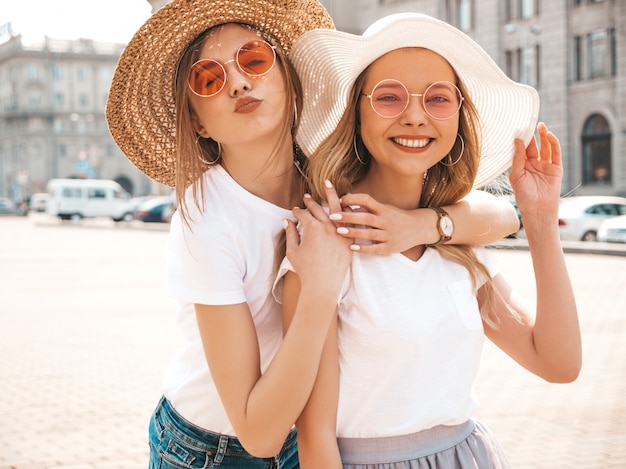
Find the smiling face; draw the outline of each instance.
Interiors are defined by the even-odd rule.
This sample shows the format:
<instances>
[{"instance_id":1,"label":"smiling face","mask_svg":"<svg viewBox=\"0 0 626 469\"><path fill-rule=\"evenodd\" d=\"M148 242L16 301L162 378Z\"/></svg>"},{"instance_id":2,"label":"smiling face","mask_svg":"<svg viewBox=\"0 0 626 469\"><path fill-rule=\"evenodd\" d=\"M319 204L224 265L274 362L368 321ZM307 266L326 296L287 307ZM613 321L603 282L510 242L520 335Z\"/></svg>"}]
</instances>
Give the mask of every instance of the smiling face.
<instances>
[{"instance_id":1,"label":"smiling face","mask_svg":"<svg viewBox=\"0 0 626 469\"><path fill-rule=\"evenodd\" d=\"M238 51L245 42L262 39L254 30L235 24L228 24L211 33L203 44L198 59L214 59L222 64L226 72L226 82L222 90L213 96L207 97L198 96L189 89L188 95L195 114L193 121L197 133L204 138L211 138L226 148L230 145L271 140L280 133L286 109L286 87L281 65L278 60L269 71L261 76L251 76L243 72L234 61Z\"/></svg>"},{"instance_id":2,"label":"smiling face","mask_svg":"<svg viewBox=\"0 0 626 469\"><path fill-rule=\"evenodd\" d=\"M370 171L393 178L421 179L425 171L446 156L454 145L459 129L459 111L446 120L435 119L424 110L422 96L410 96L407 108L397 116L390 118L383 117L374 111L369 98L361 96L359 107L361 138L372 156ZM401 82L411 94L422 94L434 83L444 81L456 84L456 77L452 68L444 58L431 50L420 48L404 48L387 53L371 64L367 71L362 92L369 96L376 84L384 80L391 79Z\"/></svg>"}]
</instances>

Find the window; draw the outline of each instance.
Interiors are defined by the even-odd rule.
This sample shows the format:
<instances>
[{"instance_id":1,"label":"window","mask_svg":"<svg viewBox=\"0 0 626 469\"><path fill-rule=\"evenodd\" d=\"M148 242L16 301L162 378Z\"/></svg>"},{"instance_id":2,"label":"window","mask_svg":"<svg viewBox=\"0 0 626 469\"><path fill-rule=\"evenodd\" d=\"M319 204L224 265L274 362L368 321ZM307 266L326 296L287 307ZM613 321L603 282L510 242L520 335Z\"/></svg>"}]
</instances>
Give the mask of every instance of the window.
<instances>
[{"instance_id":1,"label":"window","mask_svg":"<svg viewBox=\"0 0 626 469\"><path fill-rule=\"evenodd\" d=\"M91 199L105 199L106 197L106 192L104 189L100 188L89 188L88 191L88 198Z\"/></svg>"},{"instance_id":2,"label":"window","mask_svg":"<svg viewBox=\"0 0 626 469\"><path fill-rule=\"evenodd\" d=\"M610 184L612 179L611 150L611 132L607 120L599 114L595 114L588 118L583 128L582 143L582 153L583 183L588 185Z\"/></svg>"},{"instance_id":3,"label":"window","mask_svg":"<svg viewBox=\"0 0 626 469\"><path fill-rule=\"evenodd\" d=\"M614 27L609 30L609 35L610 41L609 45L610 51L609 49L610 58L609 56L610 64L610 72L611 76L616 76L617 72L617 55L616 57L617 44L616 31Z\"/></svg>"},{"instance_id":4,"label":"window","mask_svg":"<svg viewBox=\"0 0 626 469\"><path fill-rule=\"evenodd\" d=\"M573 79L576 81L582 80L583 76L582 63L583 63L582 52L582 38L579 36L575 36L573 43Z\"/></svg>"},{"instance_id":5,"label":"window","mask_svg":"<svg viewBox=\"0 0 626 469\"><path fill-rule=\"evenodd\" d=\"M473 28L473 0L446 0L445 5L445 21L456 26L461 30L467 32Z\"/></svg>"},{"instance_id":6,"label":"window","mask_svg":"<svg viewBox=\"0 0 626 469\"><path fill-rule=\"evenodd\" d=\"M30 65L28 68L28 77L29 81L35 81L39 80L40 73L39 68L37 65Z\"/></svg>"},{"instance_id":7,"label":"window","mask_svg":"<svg viewBox=\"0 0 626 469\"><path fill-rule=\"evenodd\" d=\"M51 70L52 76L52 80L55 81L59 81L63 79L63 68L57 65L53 65Z\"/></svg>"},{"instance_id":8,"label":"window","mask_svg":"<svg viewBox=\"0 0 626 469\"><path fill-rule=\"evenodd\" d=\"M31 91L28 96L28 100L30 108L32 109L36 109L40 107L42 103L42 97L40 92L36 91Z\"/></svg>"},{"instance_id":9,"label":"window","mask_svg":"<svg viewBox=\"0 0 626 469\"><path fill-rule=\"evenodd\" d=\"M86 81L88 78L88 69L85 67L81 67L83 66L79 67L77 72L78 80L81 81Z\"/></svg>"},{"instance_id":10,"label":"window","mask_svg":"<svg viewBox=\"0 0 626 469\"><path fill-rule=\"evenodd\" d=\"M64 107L65 103L64 95L61 93L54 93L52 97L53 101L53 105L56 107L60 107L60 108Z\"/></svg>"},{"instance_id":11,"label":"window","mask_svg":"<svg viewBox=\"0 0 626 469\"><path fill-rule=\"evenodd\" d=\"M473 25L472 16L472 0L457 0L457 24L459 29L466 32L471 30Z\"/></svg>"},{"instance_id":12,"label":"window","mask_svg":"<svg viewBox=\"0 0 626 469\"><path fill-rule=\"evenodd\" d=\"M521 48L519 57L520 61L519 66L520 73L519 80L522 83L535 87L539 87L539 66L538 68L539 60L539 46L533 46Z\"/></svg>"},{"instance_id":13,"label":"window","mask_svg":"<svg viewBox=\"0 0 626 469\"><path fill-rule=\"evenodd\" d=\"M607 32L604 30L600 30L589 33L587 37L587 49L588 71L587 76L590 78L602 77L608 74L607 59Z\"/></svg>"},{"instance_id":14,"label":"window","mask_svg":"<svg viewBox=\"0 0 626 469\"><path fill-rule=\"evenodd\" d=\"M78 198L82 197L82 193L81 188L64 187L62 191L63 197L72 198Z\"/></svg>"},{"instance_id":15,"label":"window","mask_svg":"<svg viewBox=\"0 0 626 469\"><path fill-rule=\"evenodd\" d=\"M572 61L573 65L572 72L572 80L577 81L585 79L590 79L613 76L617 75L617 40L615 27L607 30L599 30L593 31L584 36L576 36L573 38L572 53Z\"/></svg>"},{"instance_id":16,"label":"window","mask_svg":"<svg viewBox=\"0 0 626 469\"><path fill-rule=\"evenodd\" d=\"M538 16L539 12L539 0L504 0L504 17L506 22L508 22L519 19L529 19Z\"/></svg>"},{"instance_id":17,"label":"window","mask_svg":"<svg viewBox=\"0 0 626 469\"><path fill-rule=\"evenodd\" d=\"M536 45L505 52L505 62L506 72L509 77L515 81L538 88L540 84L539 56L540 52L540 47Z\"/></svg>"},{"instance_id":18,"label":"window","mask_svg":"<svg viewBox=\"0 0 626 469\"><path fill-rule=\"evenodd\" d=\"M537 9L536 0L519 0L519 18L526 19L534 17L537 13Z\"/></svg>"}]
</instances>

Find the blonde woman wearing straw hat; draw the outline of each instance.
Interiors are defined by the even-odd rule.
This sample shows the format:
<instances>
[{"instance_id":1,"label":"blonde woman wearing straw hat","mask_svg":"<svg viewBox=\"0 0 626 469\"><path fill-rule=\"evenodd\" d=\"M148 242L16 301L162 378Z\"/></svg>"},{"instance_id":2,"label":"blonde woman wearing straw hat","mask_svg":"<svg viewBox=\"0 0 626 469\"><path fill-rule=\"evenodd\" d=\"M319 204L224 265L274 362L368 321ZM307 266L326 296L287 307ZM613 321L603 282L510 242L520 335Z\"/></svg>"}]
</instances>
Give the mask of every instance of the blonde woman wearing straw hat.
<instances>
[{"instance_id":1,"label":"blonde woman wearing straw hat","mask_svg":"<svg viewBox=\"0 0 626 469\"><path fill-rule=\"evenodd\" d=\"M472 417L478 405L472 388L485 335L526 369L550 382L569 382L577 378L581 365L581 345L576 306L560 243L557 215L563 169L558 139L539 123L539 148L533 138L539 106L536 90L509 80L477 44L456 28L428 16L408 13L389 16L373 24L361 37L322 29L304 34L295 44L290 56L301 77L316 76L315 80L304 80L304 109L298 138L305 152L311 155L308 170L313 197L321 202L332 184L340 195L357 191L402 209L445 206L459 200L474 187L488 184L510 166L510 182L523 218L535 272L537 303L535 310L512 290L484 249L446 245L413 247L399 254L364 256L356 248L338 300L338 338L329 335L314 391L297 424L301 467L342 467L351 469L508 468L506 456L489 429ZM300 293L297 267L284 260L274 294L283 300L283 311L288 328ZM330 218L345 223L346 215L335 211ZM292 236L296 227L290 223L287 236Z\"/></svg>"},{"instance_id":2,"label":"blonde woman wearing straw hat","mask_svg":"<svg viewBox=\"0 0 626 469\"><path fill-rule=\"evenodd\" d=\"M150 178L176 188L178 209L172 220L168 248L167 284L169 294L179 302L177 318L182 340L165 375L163 395L150 422L151 467L294 467L297 463L294 424L311 392L329 325L333 321L338 284L349 264L351 237L335 234L335 227L320 206L305 198L306 210L291 208L303 205L304 182L299 170L305 161L292 142L301 108L301 84L287 57L294 40L307 30L334 27L331 19L317 0L173 0L154 14L129 42L118 63L107 105L107 117L113 137L129 159ZM285 217L301 222L305 235L290 245L290 257L301 272L303 296L289 334L283 339L280 307L270 293L275 274L274 253L281 237ZM403 213L379 206L376 249L391 249L405 238L406 247L439 238L431 209ZM489 242L512 231L514 216L497 204L478 202L450 208L459 228L453 241ZM464 226L463 219L477 209L491 228Z\"/></svg>"}]
</instances>

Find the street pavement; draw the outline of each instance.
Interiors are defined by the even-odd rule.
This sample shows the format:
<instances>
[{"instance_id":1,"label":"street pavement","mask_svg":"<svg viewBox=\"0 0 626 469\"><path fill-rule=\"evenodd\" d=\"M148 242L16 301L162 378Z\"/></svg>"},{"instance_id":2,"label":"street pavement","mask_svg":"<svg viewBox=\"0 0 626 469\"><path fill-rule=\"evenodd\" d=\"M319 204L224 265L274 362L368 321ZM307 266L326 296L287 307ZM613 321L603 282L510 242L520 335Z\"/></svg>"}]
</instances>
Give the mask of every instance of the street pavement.
<instances>
[{"instance_id":1,"label":"street pavement","mask_svg":"<svg viewBox=\"0 0 626 469\"><path fill-rule=\"evenodd\" d=\"M36 213L27 217L0 217L0 469L147 469L147 423L159 396L162 375L179 338L173 317L174 303L164 295L164 254L168 225L143 225L138 222L115 224L106 220L61 223ZM522 369L489 342L486 346L476 387L482 406L477 416L494 430L508 454L514 469L573 468L583 469L626 468L626 248L599 246L595 252L588 247L569 246L566 257L577 298L584 346L584 364L578 381L570 384L549 384ZM530 258L522 240L505 240L490 251L510 283L533 302L534 283Z\"/></svg>"}]
</instances>

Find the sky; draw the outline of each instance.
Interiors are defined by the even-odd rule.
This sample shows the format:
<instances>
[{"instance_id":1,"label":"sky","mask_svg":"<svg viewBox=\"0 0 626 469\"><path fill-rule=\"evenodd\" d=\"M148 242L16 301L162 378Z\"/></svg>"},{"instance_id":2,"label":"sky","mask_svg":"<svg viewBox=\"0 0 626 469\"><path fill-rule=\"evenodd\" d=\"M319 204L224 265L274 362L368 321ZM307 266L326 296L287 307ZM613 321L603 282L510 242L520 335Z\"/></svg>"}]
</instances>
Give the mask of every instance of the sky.
<instances>
[{"instance_id":1,"label":"sky","mask_svg":"<svg viewBox=\"0 0 626 469\"><path fill-rule=\"evenodd\" d=\"M151 14L151 6L147 0L0 0L0 42L5 42L8 38L6 24L11 21L11 30L14 35L21 33L25 41L37 41L46 36L57 39L72 39L85 38L105 42L115 42L126 43Z\"/></svg>"}]
</instances>

